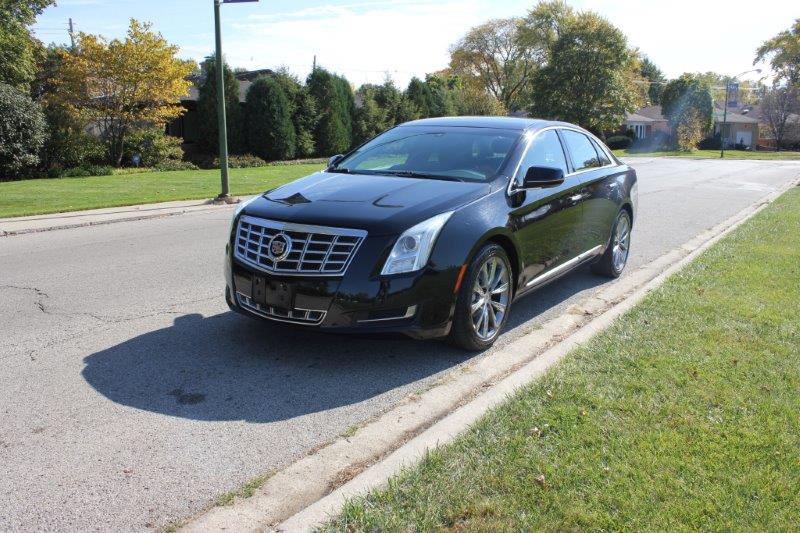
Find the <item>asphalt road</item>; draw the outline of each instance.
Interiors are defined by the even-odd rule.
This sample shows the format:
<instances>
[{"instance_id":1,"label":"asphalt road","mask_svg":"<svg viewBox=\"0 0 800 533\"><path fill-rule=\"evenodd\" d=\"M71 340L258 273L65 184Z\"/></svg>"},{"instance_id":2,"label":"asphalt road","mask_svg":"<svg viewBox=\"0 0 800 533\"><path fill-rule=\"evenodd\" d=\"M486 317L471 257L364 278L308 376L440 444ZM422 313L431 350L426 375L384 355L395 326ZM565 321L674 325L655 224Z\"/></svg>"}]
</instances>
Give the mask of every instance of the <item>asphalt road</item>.
<instances>
[{"instance_id":1,"label":"asphalt road","mask_svg":"<svg viewBox=\"0 0 800 533\"><path fill-rule=\"evenodd\" d=\"M399 337L339 337L255 322L228 312L222 297L222 256L231 210L216 210L168 218L0 238L0 530L138 530L157 527L197 512L218 496L254 477L280 467L434 381L474 357L457 351L440 342L418 342ZM765 196L800 174L800 163L782 162L634 159L640 181L640 204L629 268L643 265ZM498 342L503 345L559 312L606 281L582 270L514 305L509 331Z\"/></svg>"}]
</instances>

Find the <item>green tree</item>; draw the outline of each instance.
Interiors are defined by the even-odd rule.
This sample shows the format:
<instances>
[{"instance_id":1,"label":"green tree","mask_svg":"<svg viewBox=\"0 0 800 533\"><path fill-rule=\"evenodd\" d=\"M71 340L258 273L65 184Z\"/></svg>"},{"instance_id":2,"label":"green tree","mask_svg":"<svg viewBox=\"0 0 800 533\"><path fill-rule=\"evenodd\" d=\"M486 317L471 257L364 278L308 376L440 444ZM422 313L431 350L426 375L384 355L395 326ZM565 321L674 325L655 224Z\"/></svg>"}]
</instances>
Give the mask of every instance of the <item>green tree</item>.
<instances>
[{"instance_id":1,"label":"green tree","mask_svg":"<svg viewBox=\"0 0 800 533\"><path fill-rule=\"evenodd\" d=\"M595 13L582 12L560 23L558 33L548 54L548 62L534 75L531 109L534 114L543 118L557 119L579 124L597 133L617 128L625 118L626 113L634 111L641 103L641 89L634 84L638 76L638 66L635 53L629 49L624 34L616 27Z\"/></svg>"},{"instance_id":2,"label":"green tree","mask_svg":"<svg viewBox=\"0 0 800 533\"><path fill-rule=\"evenodd\" d=\"M640 63L640 75L645 81L649 82L648 93L648 98L651 105L655 105L660 104L660 98L667 80L660 69L646 56L642 56Z\"/></svg>"},{"instance_id":3,"label":"green tree","mask_svg":"<svg viewBox=\"0 0 800 533\"><path fill-rule=\"evenodd\" d=\"M689 130L694 132L693 122L704 135L710 130L713 123L713 101L710 88L707 82L699 76L687 73L667 83L661 96L662 111L673 130L677 132L686 125L690 124Z\"/></svg>"},{"instance_id":4,"label":"green tree","mask_svg":"<svg viewBox=\"0 0 800 533\"><path fill-rule=\"evenodd\" d=\"M424 82L416 77L412 78L406 91L405 95L409 102L414 105L420 118L448 116L455 114L455 107L453 101L452 95L446 81L440 77L434 74L428 74Z\"/></svg>"},{"instance_id":5,"label":"green tree","mask_svg":"<svg viewBox=\"0 0 800 533\"><path fill-rule=\"evenodd\" d=\"M314 132L317 115L316 103L306 87L302 85L297 77L289 72L287 68L280 68L274 74L275 78L280 84L289 101L296 138L296 157L309 157L315 153Z\"/></svg>"},{"instance_id":6,"label":"green tree","mask_svg":"<svg viewBox=\"0 0 800 533\"><path fill-rule=\"evenodd\" d=\"M295 142L295 130L292 122L291 105L280 82L271 76L261 76L254 81L247 94L245 106L245 126L247 145L250 152L266 160L284 160L294 158L296 149Z\"/></svg>"},{"instance_id":7,"label":"green tree","mask_svg":"<svg viewBox=\"0 0 800 533\"><path fill-rule=\"evenodd\" d=\"M37 68L37 76L32 86L32 97L41 104L47 123L47 136L40 155L40 168L45 171L64 169L103 162L105 156L105 148L97 137L87 133L87 121L78 114L71 111L63 102L59 81L64 55L69 52L64 48L53 45L47 48Z\"/></svg>"},{"instance_id":8,"label":"green tree","mask_svg":"<svg viewBox=\"0 0 800 533\"><path fill-rule=\"evenodd\" d=\"M55 4L55 0L0 0L0 83L11 85L27 92L28 86L35 78L36 66L42 55L44 50L41 42L32 35L28 27L35 22L36 17L48 6Z\"/></svg>"},{"instance_id":9,"label":"green tree","mask_svg":"<svg viewBox=\"0 0 800 533\"><path fill-rule=\"evenodd\" d=\"M534 73L541 61L540 50L532 46L521 37L522 19L516 18L494 19L473 28L458 42L450 50L450 67L453 72L463 77L471 77L479 81L483 88L495 97L508 109L515 110L521 107L522 100Z\"/></svg>"},{"instance_id":10,"label":"green tree","mask_svg":"<svg viewBox=\"0 0 800 533\"><path fill-rule=\"evenodd\" d=\"M44 143L46 135L46 124L44 116L39 105L26 94L8 84L0 83L0 179L7 179L19 177L20 172L35 166L39 161L39 152Z\"/></svg>"},{"instance_id":11,"label":"green tree","mask_svg":"<svg viewBox=\"0 0 800 533\"><path fill-rule=\"evenodd\" d=\"M76 50L64 55L59 82L62 95L70 109L98 128L107 146L110 161L117 165L122 163L124 142L127 135L144 124L163 126L170 120L181 115L185 111L178 103L189 92L190 82L186 79L196 66L193 62L177 58L178 47L170 44L160 34L150 31L151 25L132 19L125 38L108 41L99 36L80 33Z\"/></svg>"},{"instance_id":12,"label":"green tree","mask_svg":"<svg viewBox=\"0 0 800 533\"><path fill-rule=\"evenodd\" d=\"M754 64L768 59L778 81L783 81L800 89L800 18L798 18L790 28L778 34L764 43L757 49Z\"/></svg>"},{"instance_id":13,"label":"green tree","mask_svg":"<svg viewBox=\"0 0 800 533\"><path fill-rule=\"evenodd\" d=\"M317 68L309 76L306 84L310 94L315 100L318 111L318 119L314 132L314 137L318 155L329 156L348 151L353 143L353 136L352 123L355 105L352 93L349 84L344 78L334 75L322 68Z\"/></svg>"},{"instance_id":14,"label":"green tree","mask_svg":"<svg viewBox=\"0 0 800 533\"><path fill-rule=\"evenodd\" d=\"M207 154L217 154L219 150L219 133L217 109L217 90L216 57L212 54L201 64L201 76L198 91L197 111L198 125L198 149ZM234 73L225 61L223 67L225 98L226 120L228 139L228 146L230 153L239 154L244 151L243 127L240 97L240 85Z\"/></svg>"}]
</instances>

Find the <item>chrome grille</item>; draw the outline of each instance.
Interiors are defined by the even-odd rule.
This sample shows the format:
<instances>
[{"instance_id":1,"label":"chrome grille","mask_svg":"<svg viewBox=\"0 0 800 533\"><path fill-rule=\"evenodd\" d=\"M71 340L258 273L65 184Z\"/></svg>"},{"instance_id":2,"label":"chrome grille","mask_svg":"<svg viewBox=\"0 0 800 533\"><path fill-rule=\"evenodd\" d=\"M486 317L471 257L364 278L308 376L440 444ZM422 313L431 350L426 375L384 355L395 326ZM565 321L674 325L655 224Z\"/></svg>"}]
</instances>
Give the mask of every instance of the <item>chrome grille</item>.
<instances>
[{"instance_id":1,"label":"chrome grille","mask_svg":"<svg viewBox=\"0 0 800 533\"><path fill-rule=\"evenodd\" d=\"M302 309L297 308L293 309L287 309L276 307L262 305L249 298L237 292L237 299L240 306L258 315L279 321L310 325L319 325L324 319L327 311Z\"/></svg>"},{"instance_id":2,"label":"chrome grille","mask_svg":"<svg viewBox=\"0 0 800 533\"><path fill-rule=\"evenodd\" d=\"M293 224L274 221L242 215L237 226L235 254L236 258L249 265L266 272L290 275L303 275L338 276L343 275L347 267L366 236L367 232L362 230ZM282 242L290 242L286 256L272 254L270 247L273 238L283 234Z\"/></svg>"}]
</instances>

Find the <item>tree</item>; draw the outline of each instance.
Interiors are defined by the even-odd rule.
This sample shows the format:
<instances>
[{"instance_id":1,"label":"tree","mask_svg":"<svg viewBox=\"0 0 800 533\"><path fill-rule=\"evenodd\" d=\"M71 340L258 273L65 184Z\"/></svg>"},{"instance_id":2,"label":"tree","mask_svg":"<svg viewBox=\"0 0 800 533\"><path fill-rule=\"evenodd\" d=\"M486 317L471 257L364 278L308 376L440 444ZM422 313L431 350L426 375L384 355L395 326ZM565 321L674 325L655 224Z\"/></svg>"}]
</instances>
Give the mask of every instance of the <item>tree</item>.
<instances>
[{"instance_id":1,"label":"tree","mask_svg":"<svg viewBox=\"0 0 800 533\"><path fill-rule=\"evenodd\" d=\"M776 81L783 81L800 89L800 18L798 18L790 28L778 34L764 43L757 49L754 64L769 59L771 67L776 75Z\"/></svg>"},{"instance_id":2,"label":"tree","mask_svg":"<svg viewBox=\"0 0 800 533\"><path fill-rule=\"evenodd\" d=\"M548 62L534 75L531 99L531 111L537 116L577 123L602 135L603 131L617 128L623 121L627 113L635 110L641 103L641 92L634 82L638 77L638 66L635 53L629 49L624 34L605 19L591 12L576 14L560 23L557 37L552 44L548 54Z\"/></svg>"},{"instance_id":3,"label":"tree","mask_svg":"<svg viewBox=\"0 0 800 533\"><path fill-rule=\"evenodd\" d=\"M133 129L142 125L162 125L185 112L178 102L189 92L190 82L186 79L195 67L194 62L177 59L178 47L170 44L159 34L150 31L150 24L144 24L132 19L125 39L108 41L99 36L81 33L75 50L64 55L61 82L66 105L97 127L107 147L110 161L117 165L121 165L125 138Z\"/></svg>"},{"instance_id":4,"label":"tree","mask_svg":"<svg viewBox=\"0 0 800 533\"><path fill-rule=\"evenodd\" d=\"M451 57L450 66L453 72L463 77L473 77L480 81L484 88L510 110L519 109L522 105L522 98L541 59L537 49L533 48L521 38L520 30L523 23L522 19L516 18L508 19L494 19L473 28L457 43L450 50Z\"/></svg>"},{"instance_id":5,"label":"tree","mask_svg":"<svg viewBox=\"0 0 800 533\"><path fill-rule=\"evenodd\" d=\"M94 136L87 132L87 121L64 105L59 82L62 76L63 59L68 50L54 45L47 48L37 68L37 76L32 85L32 93L34 100L40 102L47 122L47 133L46 140L40 154L40 168L45 171L64 169L102 162L105 156L105 150L101 142Z\"/></svg>"},{"instance_id":6,"label":"tree","mask_svg":"<svg viewBox=\"0 0 800 533\"><path fill-rule=\"evenodd\" d=\"M449 93L446 81L435 75L427 75L425 82L416 77L412 78L406 91L405 95L409 102L414 105L417 111L416 115L421 118L448 116L455 113L455 108L453 104L451 95Z\"/></svg>"},{"instance_id":7,"label":"tree","mask_svg":"<svg viewBox=\"0 0 800 533\"><path fill-rule=\"evenodd\" d=\"M666 79L661 70L646 56L642 56L640 62L640 74L643 79L650 83L647 92L650 105L655 105L660 104L660 99L665 85Z\"/></svg>"},{"instance_id":8,"label":"tree","mask_svg":"<svg viewBox=\"0 0 800 533\"><path fill-rule=\"evenodd\" d=\"M5 179L17 177L21 171L36 165L39 160L39 152L44 142L46 134L46 124L44 116L39 105L28 96L10 85L0 83L0 177Z\"/></svg>"},{"instance_id":9,"label":"tree","mask_svg":"<svg viewBox=\"0 0 800 533\"><path fill-rule=\"evenodd\" d=\"M318 119L314 134L318 155L329 156L348 151L353 142L352 121L355 105L352 93L349 84L344 78L334 75L322 68L317 68L309 76L306 84L310 94L314 97L318 111Z\"/></svg>"},{"instance_id":10,"label":"tree","mask_svg":"<svg viewBox=\"0 0 800 533\"><path fill-rule=\"evenodd\" d=\"M29 26L34 23L36 18L47 7L54 4L56 0L0 0L0 83L8 84L27 92L28 86L35 76L36 70L36 64L43 52L43 45L30 33Z\"/></svg>"},{"instance_id":11,"label":"tree","mask_svg":"<svg viewBox=\"0 0 800 533\"><path fill-rule=\"evenodd\" d=\"M356 114L354 124L354 138L356 146L374 137L394 125L389 117L388 110L377 102L376 95L378 86L369 84L364 84L356 92L356 97L360 103L356 110Z\"/></svg>"},{"instance_id":12,"label":"tree","mask_svg":"<svg viewBox=\"0 0 800 533\"><path fill-rule=\"evenodd\" d=\"M707 131L707 126L700 112L695 107L687 110L682 116L681 120L677 125L675 130L676 144L678 149L682 151L690 151L696 149L701 140L703 139Z\"/></svg>"},{"instance_id":13,"label":"tree","mask_svg":"<svg viewBox=\"0 0 800 533\"><path fill-rule=\"evenodd\" d=\"M198 120L198 149L207 154L217 154L219 150L219 139L217 91L217 64L215 55L210 55L201 65L201 76L198 88L197 112ZM226 120L229 153L239 154L244 151L243 127L241 111L239 82L227 63L223 61Z\"/></svg>"},{"instance_id":14,"label":"tree","mask_svg":"<svg viewBox=\"0 0 800 533\"><path fill-rule=\"evenodd\" d=\"M674 131L678 132L679 128L686 126L691 132L696 125L705 134L710 130L713 123L713 101L708 83L697 75L684 74L678 78L667 83L661 96L662 106L662 111Z\"/></svg>"},{"instance_id":15,"label":"tree","mask_svg":"<svg viewBox=\"0 0 800 533\"><path fill-rule=\"evenodd\" d=\"M298 78L287 69L282 67L274 73L274 77L280 84L289 101L296 139L296 156L303 157L309 157L315 153L315 147L313 134L316 123L316 104L306 87L302 86Z\"/></svg>"},{"instance_id":16,"label":"tree","mask_svg":"<svg viewBox=\"0 0 800 533\"><path fill-rule=\"evenodd\" d=\"M291 105L280 83L273 76L261 76L254 81L247 94L245 106L245 126L247 146L250 152L266 160L284 160L293 158L295 154L295 130L292 122Z\"/></svg>"},{"instance_id":17,"label":"tree","mask_svg":"<svg viewBox=\"0 0 800 533\"><path fill-rule=\"evenodd\" d=\"M800 123L797 118L797 114L800 113L800 96L796 88L775 86L766 93L761 103L762 114L771 135L775 139L777 148L779 151L788 137L796 141L800 135Z\"/></svg>"}]
</instances>

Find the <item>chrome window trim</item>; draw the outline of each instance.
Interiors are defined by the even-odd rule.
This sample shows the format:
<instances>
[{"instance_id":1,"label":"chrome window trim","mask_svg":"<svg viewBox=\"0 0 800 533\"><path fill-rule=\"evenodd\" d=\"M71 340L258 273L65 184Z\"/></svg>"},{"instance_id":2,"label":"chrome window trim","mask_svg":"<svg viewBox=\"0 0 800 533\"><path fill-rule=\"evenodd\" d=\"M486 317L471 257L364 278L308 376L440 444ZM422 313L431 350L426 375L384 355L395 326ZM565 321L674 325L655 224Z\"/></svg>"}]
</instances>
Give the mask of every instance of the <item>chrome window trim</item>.
<instances>
[{"instance_id":1,"label":"chrome window trim","mask_svg":"<svg viewBox=\"0 0 800 533\"><path fill-rule=\"evenodd\" d=\"M525 190L520 185L518 178L521 165L525 158L535 138L543 132L551 130L568 130L583 134L590 138L595 140L600 147L604 150L610 162L609 164L598 167L593 167L571 172L565 174L564 179L584 173L612 166L619 166L612 154L610 154L606 146L595 136L589 132L575 127L560 125L554 125L545 127L533 133L529 131L525 135L530 136L520 158L512 173L507 186L506 191L509 196L520 190ZM569 155L562 143L562 150L564 150L564 154L570 165Z\"/></svg>"},{"instance_id":2,"label":"chrome window trim","mask_svg":"<svg viewBox=\"0 0 800 533\"><path fill-rule=\"evenodd\" d=\"M250 267L271 275L293 277L343 277L368 234L366 230L333 227L277 221L243 214L236 223L236 231L234 244L234 257ZM356 238L360 239L353 248L347 260L338 272L310 271L290 271L266 268L262 265L251 260L239 253L238 246L239 233L242 221L282 232L292 232ZM329 258L333 245L327 252L325 259ZM299 268L302 263L297 263Z\"/></svg>"}]
</instances>

